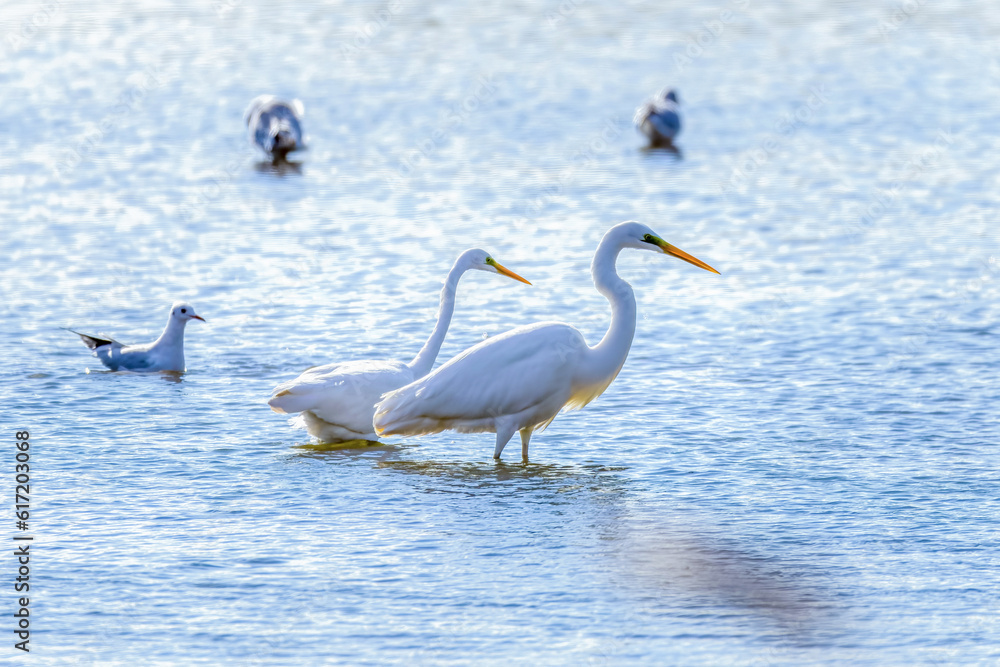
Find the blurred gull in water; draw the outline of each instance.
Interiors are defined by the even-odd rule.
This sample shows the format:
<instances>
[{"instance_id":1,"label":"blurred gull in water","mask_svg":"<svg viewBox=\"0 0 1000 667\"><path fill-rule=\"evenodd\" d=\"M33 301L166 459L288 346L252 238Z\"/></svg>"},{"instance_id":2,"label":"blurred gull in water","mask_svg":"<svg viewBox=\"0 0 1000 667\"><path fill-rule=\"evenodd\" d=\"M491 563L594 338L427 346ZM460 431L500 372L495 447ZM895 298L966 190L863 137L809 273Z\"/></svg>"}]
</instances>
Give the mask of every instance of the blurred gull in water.
<instances>
[{"instance_id":1,"label":"blurred gull in water","mask_svg":"<svg viewBox=\"0 0 1000 667\"><path fill-rule=\"evenodd\" d=\"M171 308L170 315L165 329L156 341L143 345L125 345L108 337L93 336L70 330L80 336L85 343L108 369L114 371L123 370L152 372L157 371L183 372L185 368L183 349L183 339L186 323L192 319L205 321L202 317L196 314L194 308L187 303L177 302Z\"/></svg>"},{"instance_id":2,"label":"blurred gull in water","mask_svg":"<svg viewBox=\"0 0 1000 667\"><path fill-rule=\"evenodd\" d=\"M288 153L304 148L300 118L304 113L303 104L298 100L286 103L271 95L261 95L253 100L244 113L244 121L247 125L250 142L262 150L268 157L277 162L285 159Z\"/></svg>"},{"instance_id":3,"label":"blurred gull in water","mask_svg":"<svg viewBox=\"0 0 1000 667\"><path fill-rule=\"evenodd\" d=\"M637 129L647 136L650 142L650 147L663 148L674 148L673 141L681 129L678 98L676 92L672 89L666 89L637 109L634 120Z\"/></svg>"}]
</instances>

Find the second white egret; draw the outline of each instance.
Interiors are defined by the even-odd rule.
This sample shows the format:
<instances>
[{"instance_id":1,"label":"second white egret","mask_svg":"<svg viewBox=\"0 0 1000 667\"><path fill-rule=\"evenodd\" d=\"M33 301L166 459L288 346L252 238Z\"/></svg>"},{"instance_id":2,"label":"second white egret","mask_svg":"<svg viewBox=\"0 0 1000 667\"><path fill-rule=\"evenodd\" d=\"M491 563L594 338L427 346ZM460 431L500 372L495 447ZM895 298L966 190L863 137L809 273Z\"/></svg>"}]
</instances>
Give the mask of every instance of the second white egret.
<instances>
[{"instance_id":1,"label":"second white egret","mask_svg":"<svg viewBox=\"0 0 1000 667\"><path fill-rule=\"evenodd\" d=\"M268 403L276 413L301 413L293 422L324 443L335 443L356 440L378 440L372 424L375 407L383 394L424 376L431 370L448 330L454 310L457 284L467 270L480 270L504 275L530 285L528 281L498 263L485 250L471 249L461 254L453 265L442 288L437 322L431 335L416 356L408 363L397 361L351 361L320 366L306 370L297 378L276 386Z\"/></svg>"}]
</instances>

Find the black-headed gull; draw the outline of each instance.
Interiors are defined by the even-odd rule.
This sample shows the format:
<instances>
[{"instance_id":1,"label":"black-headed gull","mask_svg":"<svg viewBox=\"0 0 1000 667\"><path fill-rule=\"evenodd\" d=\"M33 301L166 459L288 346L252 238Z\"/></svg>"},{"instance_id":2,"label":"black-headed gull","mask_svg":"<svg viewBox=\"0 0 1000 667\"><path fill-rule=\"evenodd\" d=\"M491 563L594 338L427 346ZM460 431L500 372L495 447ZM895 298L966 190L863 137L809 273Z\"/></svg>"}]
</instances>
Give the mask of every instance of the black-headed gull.
<instances>
[{"instance_id":1,"label":"black-headed gull","mask_svg":"<svg viewBox=\"0 0 1000 667\"><path fill-rule=\"evenodd\" d=\"M183 345L184 332L187 321L194 319L205 321L189 303L177 302L172 305L167 324L159 338L151 343L140 345L126 345L105 336L94 336L70 330L80 336L85 344L106 367L113 371L123 370L148 372L161 371L183 372L185 368Z\"/></svg>"},{"instance_id":2,"label":"black-headed gull","mask_svg":"<svg viewBox=\"0 0 1000 667\"><path fill-rule=\"evenodd\" d=\"M250 142L262 150L270 158L275 161L283 160L291 152L304 148L301 121L304 111L302 103L298 100L287 103L271 95L260 95L252 101L244 113L244 121L247 125Z\"/></svg>"},{"instance_id":3,"label":"black-headed gull","mask_svg":"<svg viewBox=\"0 0 1000 667\"><path fill-rule=\"evenodd\" d=\"M351 361L320 366L306 370L297 378L278 385L268 403L274 411L282 414L301 413L292 422L323 442L330 443L358 440L378 441L373 426L375 405L384 393L401 387L426 375L432 368L448 330L454 309L457 284L467 270L480 270L504 275L528 284L526 280L499 264L485 250L471 249L461 254L453 265L442 288L437 322L431 335L417 355L408 363L397 361Z\"/></svg>"},{"instance_id":4,"label":"black-headed gull","mask_svg":"<svg viewBox=\"0 0 1000 667\"><path fill-rule=\"evenodd\" d=\"M679 133L681 129L681 123L677 93L671 89L665 89L651 100L643 104L636 112L634 122L638 130L648 137L651 147L660 147L669 148L673 147L673 140Z\"/></svg>"}]
</instances>

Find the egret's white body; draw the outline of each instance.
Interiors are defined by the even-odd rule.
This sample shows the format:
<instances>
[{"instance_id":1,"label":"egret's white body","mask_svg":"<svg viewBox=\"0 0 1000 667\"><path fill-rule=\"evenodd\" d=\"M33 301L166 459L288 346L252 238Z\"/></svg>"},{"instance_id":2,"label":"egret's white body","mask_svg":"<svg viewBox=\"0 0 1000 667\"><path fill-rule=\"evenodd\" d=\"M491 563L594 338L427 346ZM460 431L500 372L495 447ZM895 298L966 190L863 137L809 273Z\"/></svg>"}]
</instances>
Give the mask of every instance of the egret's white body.
<instances>
[{"instance_id":1,"label":"egret's white body","mask_svg":"<svg viewBox=\"0 0 1000 667\"><path fill-rule=\"evenodd\" d=\"M442 289L437 322L431 335L419 353L408 363L396 361L352 361L325 365L308 369L297 378L276 387L268 403L276 413L302 413L292 422L323 442L332 443L354 440L378 440L373 425L375 405L383 394L425 376L432 368L447 333L454 310L457 284L467 270L482 270L509 276L523 282L528 282L498 264L484 250L472 249L464 252L455 262Z\"/></svg>"},{"instance_id":2,"label":"egret's white body","mask_svg":"<svg viewBox=\"0 0 1000 667\"><path fill-rule=\"evenodd\" d=\"M123 370L148 372L161 371L183 372L185 368L183 345L185 327L187 322L193 319L204 321L202 317L196 314L194 308L186 303L178 302L172 305L166 328L155 342L142 345L125 345L107 336L94 336L70 330L80 336L83 341L106 367L113 371Z\"/></svg>"},{"instance_id":3,"label":"egret's white body","mask_svg":"<svg viewBox=\"0 0 1000 667\"><path fill-rule=\"evenodd\" d=\"M329 364L306 370L297 378L276 387L269 404L274 411L283 414L300 413L292 422L325 444L356 440L378 440L371 422L375 404L381 394L390 391L421 377L407 363L392 361L351 361Z\"/></svg>"},{"instance_id":4,"label":"egret's white body","mask_svg":"<svg viewBox=\"0 0 1000 667\"><path fill-rule=\"evenodd\" d=\"M450 430L461 432L496 432L495 459L516 431L521 432L522 456L527 461L528 443L534 430L546 427L563 408L580 409L605 391L620 371L628 355L635 329L636 303L631 286L617 275L615 265L619 252L625 248L657 250L671 254L707 270L718 272L699 260L666 243L645 226L635 222L625 222L610 229L600 243L593 260L592 273L596 289L612 303L612 324L601 342L591 348L578 330L564 323L546 322L517 328L477 344L435 370L432 374L387 394L377 408L373 426L379 435L418 435Z\"/></svg>"}]
</instances>

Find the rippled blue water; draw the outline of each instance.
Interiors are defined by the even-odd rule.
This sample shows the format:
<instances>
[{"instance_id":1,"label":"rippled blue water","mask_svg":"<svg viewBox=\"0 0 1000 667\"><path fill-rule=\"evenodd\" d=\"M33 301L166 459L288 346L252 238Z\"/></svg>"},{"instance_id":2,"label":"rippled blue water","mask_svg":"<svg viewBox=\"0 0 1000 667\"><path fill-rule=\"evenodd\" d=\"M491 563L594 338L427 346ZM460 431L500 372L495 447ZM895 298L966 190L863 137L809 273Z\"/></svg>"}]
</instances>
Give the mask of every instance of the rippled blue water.
<instances>
[{"instance_id":1,"label":"rippled blue water","mask_svg":"<svg viewBox=\"0 0 1000 667\"><path fill-rule=\"evenodd\" d=\"M216 3L9 3L0 21L0 80L5 91L0 151L4 436L27 427L33 436L32 653L21 657L8 635L0 656L39 664L991 664L1000 659L997 418L1000 298L997 108L999 13L992 3L734 2L705 5L596 1L419 4L408 0L296 6L226 0ZM355 358L410 358L431 330L440 282L458 251L480 245L535 283L532 288L480 274L466 276L442 361L488 335L540 319L564 319L597 341L610 317L587 272L595 245L609 225L636 218L722 271L721 278L652 254L623 253L619 270L636 288L640 317L631 357L608 393L582 411L564 415L532 440L532 463L492 462L492 436L443 434L362 450L316 451L263 403L272 387L312 364ZM210 322L189 326L184 379L105 373L65 326L108 332L138 343L155 337L174 298L188 298ZM304 100L308 145L299 170L273 172L248 149L240 121L245 104L264 91ZM646 151L629 123L635 106L666 83L679 88L685 116L681 156ZM12 488L9 447L0 484ZM4 616L16 597L3 582Z\"/></svg>"}]
</instances>

